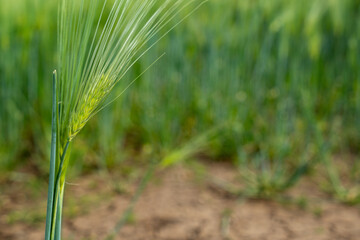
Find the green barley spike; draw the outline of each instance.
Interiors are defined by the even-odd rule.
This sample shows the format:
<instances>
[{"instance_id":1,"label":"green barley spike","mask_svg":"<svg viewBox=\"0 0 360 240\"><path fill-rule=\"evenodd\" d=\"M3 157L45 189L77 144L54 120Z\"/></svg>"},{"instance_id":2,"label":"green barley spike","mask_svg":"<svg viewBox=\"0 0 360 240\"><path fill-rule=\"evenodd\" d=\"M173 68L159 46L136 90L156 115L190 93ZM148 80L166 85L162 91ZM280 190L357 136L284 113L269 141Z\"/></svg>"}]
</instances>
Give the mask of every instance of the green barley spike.
<instances>
[{"instance_id":1,"label":"green barley spike","mask_svg":"<svg viewBox=\"0 0 360 240\"><path fill-rule=\"evenodd\" d=\"M63 198L66 173L69 160L69 147L74 139L93 116L105 106L107 98L114 87L141 56L145 54L154 44L147 46L148 41L161 31L165 31L161 38L175 26L165 29L173 18L181 11L191 6L198 0L78 0L60 0L58 20L58 53L59 57L58 78L54 71L52 136L50 171L48 201L45 240L60 240ZM109 13L105 13L107 9L111 9ZM198 4L196 8L203 4Z\"/></svg>"}]
</instances>

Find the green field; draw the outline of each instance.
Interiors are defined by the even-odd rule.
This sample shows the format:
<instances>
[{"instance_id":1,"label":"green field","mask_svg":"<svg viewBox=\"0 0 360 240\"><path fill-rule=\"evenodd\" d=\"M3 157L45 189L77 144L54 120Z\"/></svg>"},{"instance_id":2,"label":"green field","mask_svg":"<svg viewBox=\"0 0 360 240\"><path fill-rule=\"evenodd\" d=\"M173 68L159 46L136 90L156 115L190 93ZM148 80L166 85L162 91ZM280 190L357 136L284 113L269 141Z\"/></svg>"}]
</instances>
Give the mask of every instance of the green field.
<instances>
[{"instance_id":1,"label":"green field","mask_svg":"<svg viewBox=\"0 0 360 240\"><path fill-rule=\"evenodd\" d=\"M113 92L113 96L120 94L132 80L140 76L124 93L121 97L102 111L90 121L76 139L72 151L70 174L79 175L100 170L122 171L122 163L129 160L134 162L134 166L146 166L152 161L157 161L159 167L166 167L184 162L202 160L231 162L237 169L245 188L237 189L239 194L264 198L274 197L292 187L307 175L315 178L321 190L331 193L334 199L347 203L355 204L360 202L360 192L357 187L360 180L360 133L358 129L360 122L360 1L353 0L210 0L162 39L134 65ZM10 180L19 169L29 169L32 174L45 181L47 177L50 152L51 122L51 97L52 71L56 68L57 54L57 5L55 1L35 0L0 0L0 155L1 181ZM150 69L146 70L162 53L166 53ZM173 23L178 22L187 12L183 12Z\"/></svg>"}]
</instances>

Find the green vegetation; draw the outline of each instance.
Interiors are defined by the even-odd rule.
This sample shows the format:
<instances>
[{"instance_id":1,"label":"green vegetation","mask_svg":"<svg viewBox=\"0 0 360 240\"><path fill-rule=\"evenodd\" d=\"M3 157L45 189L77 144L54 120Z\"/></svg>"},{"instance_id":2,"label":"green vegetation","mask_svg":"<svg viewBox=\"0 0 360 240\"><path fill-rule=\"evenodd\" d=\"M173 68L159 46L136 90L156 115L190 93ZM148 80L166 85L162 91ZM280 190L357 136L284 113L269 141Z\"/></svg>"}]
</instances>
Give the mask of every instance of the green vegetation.
<instances>
[{"instance_id":1,"label":"green vegetation","mask_svg":"<svg viewBox=\"0 0 360 240\"><path fill-rule=\"evenodd\" d=\"M55 69L53 73L51 147L48 195L45 240L61 240L63 203L66 175L69 163L71 145L74 139L90 119L105 107L118 98L107 100L114 87L121 81L128 71L158 40L153 43L148 47L144 47L154 36L164 29L166 34L169 30L165 29L170 21L181 11L190 6L195 1L174 1L170 0L162 2L154 0L116 0L108 6L106 2L96 0L84 1L77 1L61 0L59 5L57 46L59 75ZM105 7L111 9L107 14Z\"/></svg>"},{"instance_id":2,"label":"green vegetation","mask_svg":"<svg viewBox=\"0 0 360 240\"><path fill-rule=\"evenodd\" d=\"M78 136L70 158L71 174L78 174L99 169L121 172L121 164L126 158L144 162L149 159L162 159L161 166L167 166L191 159L204 158L216 161L232 161L237 167L242 180L245 184L243 189L236 189L235 193L253 197L269 198L285 191L296 184L305 174L314 178L323 189L342 202L355 204L360 202L359 180L360 108L360 3L355 0L271 0L210 0L168 34L166 38L159 39L167 30L160 30L143 49L151 46L159 40L144 56L131 67L109 96L109 100L116 98L135 79L139 77L121 97L105 108L85 126L78 122L72 132L77 133L77 129L84 128ZM0 165L5 177L11 174L12 170L25 166L33 166L44 180L47 174L51 130L51 71L56 68L57 5L54 1L36 0L0 0L0 133ZM85 70L84 75L89 74L101 81L110 77L106 71L92 73ZM172 26L185 17L190 9L171 20ZM83 73L72 68L70 76ZM74 46L81 47L79 43L69 40ZM73 100L66 96L62 96L62 101ZM164 52L164 56L148 69ZM112 86L113 81L99 89ZM127 64L137 59L132 56ZM122 74L127 68L120 68ZM106 15L111 9L105 8Z\"/></svg>"}]
</instances>

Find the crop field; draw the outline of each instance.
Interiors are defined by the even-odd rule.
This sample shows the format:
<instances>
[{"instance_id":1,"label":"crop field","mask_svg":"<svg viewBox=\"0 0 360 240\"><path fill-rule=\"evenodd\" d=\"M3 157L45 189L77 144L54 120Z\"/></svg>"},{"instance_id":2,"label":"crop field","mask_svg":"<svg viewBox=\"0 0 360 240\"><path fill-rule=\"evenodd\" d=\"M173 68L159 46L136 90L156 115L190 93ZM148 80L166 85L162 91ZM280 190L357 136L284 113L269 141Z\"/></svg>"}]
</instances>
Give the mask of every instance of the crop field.
<instances>
[{"instance_id":1,"label":"crop field","mask_svg":"<svg viewBox=\"0 0 360 240\"><path fill-rule=\"evenodd\" d=\"M43 239L47 216L46 199L49 181L49 167L54 151L56 156L55 170L62 169L62 160L65 155L65 172L59 172L60 193L66 184L63 212L62 239L225 239L343 239L356 240L360 234L360 108L360 2L356 0L213 0L206 1L163 0L143 0L156 5L136 16L141 7L130 5L122 27L109 27L114 6L120 2L119 9L127 9L126 0L108 0L104 7L101 0L89 0L89 8L77 13L77 7L61 7L67 0L0 0L0 239ZM134 54L129 49L133 46L125 41L111 45L112 40L131 38L134 32L142 33L143 21L131 22L137 18L154 16L164 14L163 28L148 28L151 38L134 38ZM53 103L53 72L56 68L58 76L58 110ZM58 144L53 145L52 116L59 114ZM104 71L85 70L96 65L81 65L81 58L93 59ZM99 53L87 50L92 33L99 42ZM81 98L97 106L91 113L83 113L90 107L81 105ZM73 105L73 95L79 85L83 87L78 103ZM98 81L82 80L79 75L93 77ZM164 6L164 13L155 10L172 1L174 5ZM179 2L188 4L183 8L174 9ZM111 37L102 41L101 30ZM73 116L82 115L82 121L76 122ZM62 203L63 191L55 199ZM66 123L67 111L74 114ZM111 72L119 78L110 82ZM96 93L102 98L87 99ZM67 153L66 134L71 149ZM96 1L99 8L91 8ZM77 127L63 128L67 124ZM109 91L102 90L111 85Z\"/></svg>"}]
</instances>

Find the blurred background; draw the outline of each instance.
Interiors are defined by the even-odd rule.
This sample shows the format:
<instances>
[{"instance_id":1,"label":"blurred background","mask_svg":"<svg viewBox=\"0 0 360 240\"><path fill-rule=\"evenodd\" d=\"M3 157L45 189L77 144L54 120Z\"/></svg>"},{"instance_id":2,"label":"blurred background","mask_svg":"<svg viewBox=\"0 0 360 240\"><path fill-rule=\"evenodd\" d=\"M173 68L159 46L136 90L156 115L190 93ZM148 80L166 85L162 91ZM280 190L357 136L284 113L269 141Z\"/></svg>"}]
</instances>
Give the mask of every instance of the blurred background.
<instances>
[{"instance_id":1,"label":"blurred background","mask_svg":"<svg viewBox=\"0 0 360 240\"><path fill-rule=\"evenodd\" d=\"M71 178L102 172L123 176L124 181L143 175L142 171L155 162L157 168L165 169L176 164L187 164L199 169L215 163L230 165L241 186L234 188L231 194L264 199L275 198L305 179L313 179L315 187L329 199L349 204L360 203L360 192L358 188L360 181L360 133L358 129L360 122L360 1L353 0L210 0L162 39L135 65L115 90L114 97L122 92L129 82L137 77L162 54L167 53L148 70L116 101L91 120L76 139L72 152L69 174ZM0 182L2 191L13 184L32 191L45 200L46 189L39 190L39 186L46 186L50 151L51 121L51 73L56 68L57 16L57 1L37 0L0 0ZM42 220L45 211L38 217ZM181 20L181 15L174 22Z\"/></svg>"}]
</instances>

